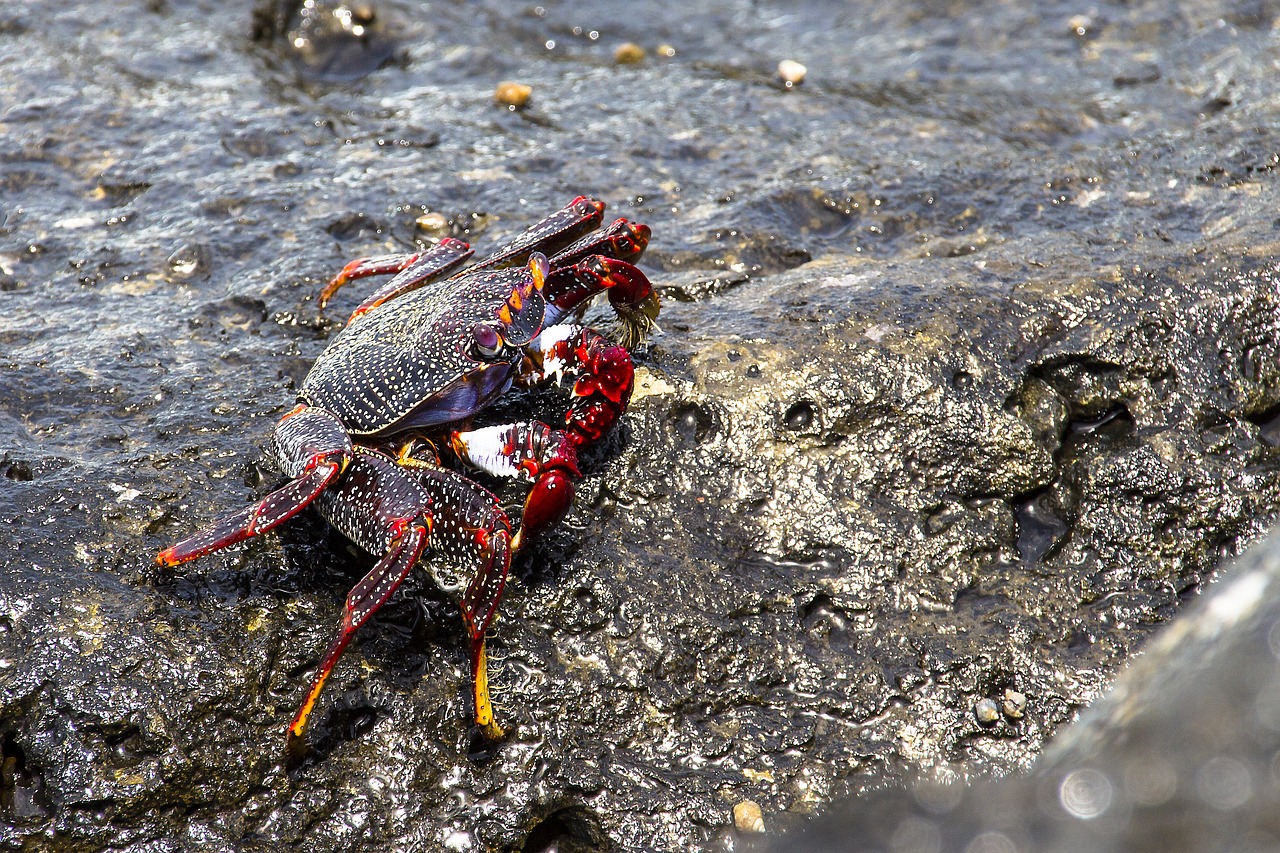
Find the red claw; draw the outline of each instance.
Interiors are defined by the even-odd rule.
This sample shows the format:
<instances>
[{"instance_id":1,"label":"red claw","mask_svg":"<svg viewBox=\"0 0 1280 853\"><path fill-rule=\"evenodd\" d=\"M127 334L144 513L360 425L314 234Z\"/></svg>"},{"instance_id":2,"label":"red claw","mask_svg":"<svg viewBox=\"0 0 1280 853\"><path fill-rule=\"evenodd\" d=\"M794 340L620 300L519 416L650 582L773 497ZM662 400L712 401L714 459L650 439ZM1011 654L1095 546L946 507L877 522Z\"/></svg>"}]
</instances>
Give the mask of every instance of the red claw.
<instances>
[{"instance_id":1,"label":"red claw","mask_svg":"<svg viewBox=\"0 0 1280 853\"><path fill-rule=\"evenodd\" d=\"M526 498L520 527L512 543L513 550L519 550L526 537L534 537L556 525L565 515L572 504L575 489L574 479L567 471L556 469L546 473L535 482Z\"/></svg>"},{"instance_id":2,"label":"red claw","mask_svg":"<svg viewBox=\"0 0 1280 853\"><path fill-rule=\"evenodd\" d=\"M610 303L616 307L637 305L652 295L652 286L647 277L636 267L628 262L600 256L594 256L581 263L595 275L599 277L602 287L608 288Z\"/></svg>"}]
</instances>

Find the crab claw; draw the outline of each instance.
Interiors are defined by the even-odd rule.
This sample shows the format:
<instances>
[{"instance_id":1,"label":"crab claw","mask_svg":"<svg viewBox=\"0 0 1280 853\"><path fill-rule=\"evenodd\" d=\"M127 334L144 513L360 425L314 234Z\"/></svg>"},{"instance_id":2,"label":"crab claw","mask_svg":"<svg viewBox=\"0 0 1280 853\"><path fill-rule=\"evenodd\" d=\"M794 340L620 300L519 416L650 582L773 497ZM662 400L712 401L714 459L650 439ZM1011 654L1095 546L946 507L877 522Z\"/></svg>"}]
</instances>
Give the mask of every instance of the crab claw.
<instances>
[{"instance_id":1,"label":"crab claw","mask_svg":"<svg viewBox=\"0 0 1280 853\"><path fill-rule=\"evenodd\" d=\"M650 282L643 272L628 262L597 255L586 259L577 266L599 280L600 286L608 288L609 300L622 326L619 342L625 347L630 347L644 340L656 327L656 319L660 310L660 301Z\"/></svg>"}]
</instances>

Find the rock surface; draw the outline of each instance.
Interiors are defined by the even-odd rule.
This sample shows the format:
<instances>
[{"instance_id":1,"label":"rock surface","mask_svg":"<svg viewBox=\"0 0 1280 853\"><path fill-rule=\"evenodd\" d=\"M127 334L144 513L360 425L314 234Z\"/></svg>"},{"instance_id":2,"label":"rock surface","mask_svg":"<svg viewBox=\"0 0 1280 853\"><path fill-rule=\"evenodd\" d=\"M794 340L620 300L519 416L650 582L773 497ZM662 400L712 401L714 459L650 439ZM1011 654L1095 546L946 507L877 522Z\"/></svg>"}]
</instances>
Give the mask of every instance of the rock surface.
<instances>
[{"instance_id":1,"label":"rock surface","mask_svg":"<svg viewBox=\"0 0 1280 853\"><path fill-rule=\"evenodd\" d=\"M972 786L920 784L910 789L874 794L861 801L833 808L834 815L769 848L781 851L962 851L966 850L1231 851L1276 849L1280 836L1280 622L1280 538L1272 537L1243 556L1200 604L1168 626L1106 694L1076 722L1064 728L1027 775Z\"/></svg>"},{"instance_id":2,"label":"rock surface","mask_svg":"<svg viewBox=\"0 0 1280 853\"><path fill-rule=\"evenodd\" d=\"M958 778L1022 768L1219 566L1265 532L1280 508L1280 307L1276 253L1278 118L1273 21L1249 3L1003 6L941 18L930 4L640 4L621 22L604 7L379 4L345 16L262 5L253 16L208 0L108 5L34 2L0 12L0 520L0 845L32 850L116 850L661 849L732 845L734 805L754 800L768 829L784 827L842 797L921 773ZM150 564L157 549L268 489L258 447L357 295L345 293L326 318L314 309L319 286L349 258L401 249L446 232L490 248L580 191L654 227L644 265L665 296L661 333L637 354L640 384L627 421L592 457L569 520L519 564L492 637L498 711L515 729L509 742L487 751L468 732L466 657L455 606L420 576L362 632L338 668L315 715L313 760L291 769L281 753L283 731L337 622L344 593L370 563L310 514L282 534L162 576ZM510 78L532 86L522 111L493 104L496 83ZM494 418L554 411L540 395L514 396ZM808 67L804 83L785 90L773 71L787 57ZM621 42L647 49L640 64L613 63Z\"/></svg>"}]
</instances>

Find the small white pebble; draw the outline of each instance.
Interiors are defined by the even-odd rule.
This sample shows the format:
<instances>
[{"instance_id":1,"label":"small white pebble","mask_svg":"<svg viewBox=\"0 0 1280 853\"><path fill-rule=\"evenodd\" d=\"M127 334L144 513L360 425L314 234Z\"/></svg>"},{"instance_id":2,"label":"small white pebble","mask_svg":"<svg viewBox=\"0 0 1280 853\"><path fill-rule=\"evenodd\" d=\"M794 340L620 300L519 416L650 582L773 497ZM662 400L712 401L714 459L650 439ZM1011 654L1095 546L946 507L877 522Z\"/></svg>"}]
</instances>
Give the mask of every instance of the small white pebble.
<instances>
[{"instance_id":1,"label":"small white pebble","mask_svg":"<svg viewBox=\"0 0 1280 853\"><path fill-rule=\"evenodd\" d=\"M780 62L777 68L777 73L788 89L803 82L807 73L806 66L796 61L789 59L785 59Z\"/></svg>"},{"instance_id":2,"label":"small white pebble","mask_svg":"<svg viewBox=\"0 0 1280 853\"><path fill-rule=\"evenodd\" d=\"M761 833L765 831L761 806L754 801L746 800L735 805L733 812L735 829L743 833Z\"/></svg>"}]
</instances>

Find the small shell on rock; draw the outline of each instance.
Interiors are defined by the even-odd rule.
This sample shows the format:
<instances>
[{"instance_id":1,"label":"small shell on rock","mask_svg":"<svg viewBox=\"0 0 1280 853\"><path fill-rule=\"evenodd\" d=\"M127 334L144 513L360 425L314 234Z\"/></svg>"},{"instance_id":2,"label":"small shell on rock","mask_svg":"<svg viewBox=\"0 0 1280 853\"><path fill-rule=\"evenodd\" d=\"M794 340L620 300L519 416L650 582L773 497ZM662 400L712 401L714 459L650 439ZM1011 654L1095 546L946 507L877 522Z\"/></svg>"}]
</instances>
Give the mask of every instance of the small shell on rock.
<instances>
[{"instance_id":1,"label":"small shell on rock","mask_svg":"<svg viewBox=\"0 0 1280 853\"><path fill-rule=\"evenodd\" d=\"M495 91L495 101L511 110L516 110L524 107L532 94L532 86L512 81L501 81Z\"/></svg>"},{"instance_id":2,"label":"small shell on rock","mask_svg":"<svg viewBox=\"0 0 1280 853\"><path fill-rule=\"evenodd\" d=\"M777 74L787 88L791 88L802 83L807 74L807 70L806 66L796 61L789 59L784 59L778 65L777 70Z\"/></svg>"},{"instance_id":3,"label":"small shell on rock","mask_svg":"<svg viewBox=\"0 0 1280 853\"><path fill-rule=\"evenodd\" d=\"M1083 37L1087 35L1093 24L1093 20L1087 15L1075 15L1068 21L1068 25L1072 33L1078 36Z\"/></svg>"},{"instance_id":4,"label":"small shell on rock","mask_svg":"<svg viewBox=\"0 0 1280 853\"><path fill-rule=\"evenodd\" d=\"M1000 710L994 701L988 698L984 698L976 702L974 708L975 717L981 725L991 725L998 721L1000 716Z\"/></svg>"},{"instance_id":5,"label":"small shell on rock","mask_svg":"<svg viewBox=\"0 0 1280 853\"><path fill-rule=\"evenodd\" d=\"M1024 714L1027 702L1027 697L1023 693L1010 689L1006 689L1004 693L1002 708L1004 714L1013 719L1021 719Z\"/></svg>"},{"instance_id":6,"label":"small shell on rock","mask_svg":"<svg viewBox=\"0 0 1280 853\"><path fill-rule=\"evenodd\" d=\"M675 47L669 44L662 44L657 47L655 51L656 55L665 58L670 58L676 56L676 51Z\"/></svg>"},{"instance_id":7,"label":"small shell on rock","mask_svg":"<svg viewBox=\"0 0 1280 853\"><path fill-rule=\"evenodd\" d=\"M617 47L614 54L614 59L617 64L635 64L644 60L646 56L646 52L640 45L630 42L625 42Z\"/></svg>"},{"instance_id":8,"label":"small shell on rock","mask_svg":"<svg viewBox=\"0 0 1280 853\"><path fill-rule=\"evenodd\" d=\"M735 805L733 811L735 829L742 833L763 833L765 829L763 819L762 810L759 804L750 800L746 800Z\"/></svg>"},{"instance_id":9,"label":"small shell on rock","mask_svg":"<svg viewBox=\"0 0 1280 853\"><path fill-rule=\"evenodd\" d=\"M443 214L439 212L429 212L421 215L416 218L415 223L416 227L423 232L432 233L440 232L445 230L450 226L447 217Z\"/></svg>"}]
</instances>

